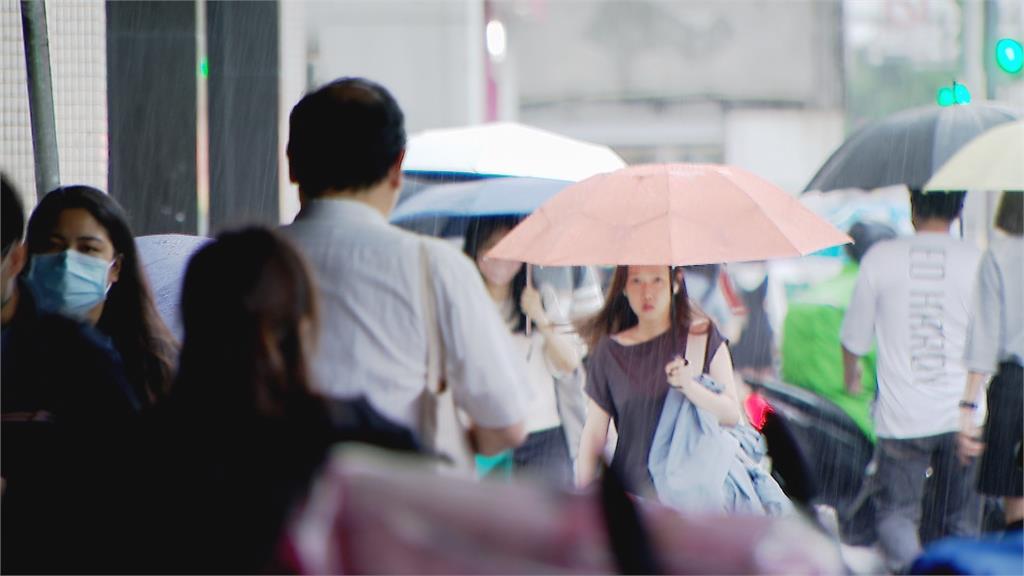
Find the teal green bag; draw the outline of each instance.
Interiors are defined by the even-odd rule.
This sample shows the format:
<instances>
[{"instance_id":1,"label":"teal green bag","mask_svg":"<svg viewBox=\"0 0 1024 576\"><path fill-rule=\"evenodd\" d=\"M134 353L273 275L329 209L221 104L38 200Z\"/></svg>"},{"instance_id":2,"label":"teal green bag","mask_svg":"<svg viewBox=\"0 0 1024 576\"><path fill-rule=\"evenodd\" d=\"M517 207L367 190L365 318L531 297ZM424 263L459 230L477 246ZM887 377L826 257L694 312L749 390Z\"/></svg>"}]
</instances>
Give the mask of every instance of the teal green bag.
<instances>
[{"instance_id":1,"label":"teal green bag","mask_svg":"<svg viewBox=\"0 0 1024 576\"><path fill-rule=\"evenodd\" d=\"M510 481L512 477L513 465L513 450L509 450L492 456L487 456L478 454L475 456L476 470L478 479Z\"/></svg>"}]
</instances>

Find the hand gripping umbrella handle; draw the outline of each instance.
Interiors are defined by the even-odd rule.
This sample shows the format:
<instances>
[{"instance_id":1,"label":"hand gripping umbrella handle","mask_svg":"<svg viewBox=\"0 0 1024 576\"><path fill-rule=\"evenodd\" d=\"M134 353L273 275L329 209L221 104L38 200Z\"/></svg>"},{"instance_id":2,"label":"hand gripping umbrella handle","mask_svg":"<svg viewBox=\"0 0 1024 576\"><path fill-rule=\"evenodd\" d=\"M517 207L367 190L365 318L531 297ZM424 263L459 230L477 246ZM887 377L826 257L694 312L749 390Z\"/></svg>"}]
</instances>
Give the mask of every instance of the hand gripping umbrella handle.
<instances>
[{"instance_id":1,"label":"hand gripping umbrella handle","mask_svg":"<svg viewBox=\"0 0 1024 576\"><path fill-rule=\"evenodd\" d=\"M525 282L527 287L532 286L532 267L530 263L526 263L526 278ZM525 334L527 337L531 336L531 331L532 321L527 315L525 326Z\"/></svg>"}]
</instances>

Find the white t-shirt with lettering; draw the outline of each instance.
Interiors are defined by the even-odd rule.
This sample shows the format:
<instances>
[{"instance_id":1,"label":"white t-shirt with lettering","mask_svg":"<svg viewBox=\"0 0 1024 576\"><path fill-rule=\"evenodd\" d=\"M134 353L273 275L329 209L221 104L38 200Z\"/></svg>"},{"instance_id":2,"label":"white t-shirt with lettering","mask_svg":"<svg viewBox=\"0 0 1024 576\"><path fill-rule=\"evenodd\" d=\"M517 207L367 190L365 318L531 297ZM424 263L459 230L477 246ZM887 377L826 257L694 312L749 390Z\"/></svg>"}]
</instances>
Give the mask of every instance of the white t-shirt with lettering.
<instances>
[{"instance_id":1,"label":"white t-shirt with lettering","mask_svg":"<svg viewBox=\"0 0 1024 576\"><path fill-rule=\"evenodd\" d=\"M959 403L965 386L966 372L963 359L971 296L981 252L973 246L949 234L925 232L876 244L863 259L852 299L844 319L841 334L843 346L854 354L865 355L875 340L878 346L878 393L874 416L877 436L885 438L918 438L959 430ZM984 409L978 411L979 420L984 417Z\"/></svg>"}]
</instances>

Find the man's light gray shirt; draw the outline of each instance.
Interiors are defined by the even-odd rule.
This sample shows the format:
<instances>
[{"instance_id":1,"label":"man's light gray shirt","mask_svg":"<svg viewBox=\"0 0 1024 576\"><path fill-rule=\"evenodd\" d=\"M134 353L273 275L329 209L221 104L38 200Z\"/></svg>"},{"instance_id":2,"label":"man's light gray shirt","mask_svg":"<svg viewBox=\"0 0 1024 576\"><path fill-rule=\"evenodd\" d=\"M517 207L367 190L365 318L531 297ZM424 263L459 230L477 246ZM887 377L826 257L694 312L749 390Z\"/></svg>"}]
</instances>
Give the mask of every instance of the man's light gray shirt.
<instances>
[{"instance_id":1,"label":"man's light gray shirt","mask_svg":"<svg viewBox=\"0 0 1024 576\"><path fill-rule=\"evenodd\" d=\"M983 257L979 269L972 302L972 316L968 331L965 358L967 367L972 371L990 374L996 373L998 363L1006 361L1024 362L1024 237L1001 237L995 239Z\"/></svg>"},{"instance_id":2,"label":"man's light gray shirt","mask_svg":"<svg viewBox=\"0 0 1024 576\"><path fill-rule=\"evenodd\" d=\"M427 242L438 319L445 352L444 363L448 385L452 387L456 403L480 426L498 428L524 421L527 367L516 353L507 330L485 288L476 267L464 255L442 240L425 238L390 225L378 211L359 201L332 199L307 201L293 223L282 230L294 241L312 265L320 291L320 342L313 369L319 387L329 396L347 398L363 395L382 413L416 430L419 424L419 397L427 385L428 331L425 325L421 242Z\"/></svg>"},{"instance_id":3,"label":"man's light gray shirt","mask_svg":"<svg viewBox=\"0 0 1024 576\"><path fill-rule=\"evenodd\" d=\"M967 371L963 361L972 289L981 254L975 247L946 233L920 232L914 235L880 242L874 245L863 258L854 291L841 328L841 342L846 349L857 355L865 355L876 341L878 352L877 372L878 392L874 415L876 434L882 438L917 438L959 431L959 415L957 401L961 398Z\"/></svg>"}]
</instances>

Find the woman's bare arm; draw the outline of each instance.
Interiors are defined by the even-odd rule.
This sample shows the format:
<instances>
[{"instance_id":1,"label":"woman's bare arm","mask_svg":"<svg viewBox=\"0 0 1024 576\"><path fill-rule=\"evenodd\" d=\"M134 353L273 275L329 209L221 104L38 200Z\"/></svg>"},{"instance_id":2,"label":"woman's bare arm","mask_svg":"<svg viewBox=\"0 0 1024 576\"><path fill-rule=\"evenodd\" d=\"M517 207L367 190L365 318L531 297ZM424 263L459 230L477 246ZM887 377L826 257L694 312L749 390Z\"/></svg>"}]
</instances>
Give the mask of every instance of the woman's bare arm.
<instances>
[{"instance_id":1,"label":"woman's bare arm","mask_svg":"<svg viewBox=\"0 0 1024 576\"><path fill-rule=\"evenodd\" d=\"M582 434L578 453L576 483L577 487L586 487L595 477L600 456L604 450L607 439L609 425L611 418L597 403L589 398L587 409L587 415Z\"/></svg>"},{"instance_id":2,"label":"woman's bare arm","mask_svg":"<svg viewBox=\"0 0 1024 576\"><path fill-rule=\"evenodd\" d=\"M727 426L733 426L740 422L742 415L736 389L732 360L726 345L722 343L712 361L708 375L723 388L721 392L713 392L695 379L699 374L701 367L695 363L684 365L680 360L674 361L667 366L669 384L683 392L694 404L716 416L720 424Z\"/></svg>"},{"instance_id":3,"label":"woman's bare arm","mask_svg":"<svg viewBox=\"0 0 1024 576\"><path fill-rule=\"evenodd\" d=\"M578 348L573 341L573 334L563 333L556 333L551 323L544 325L537 324L537 328L544 338L544 352L551 368L563 374L571 373L579 367L582 362Z\"/></svg>"}]
</instances>

